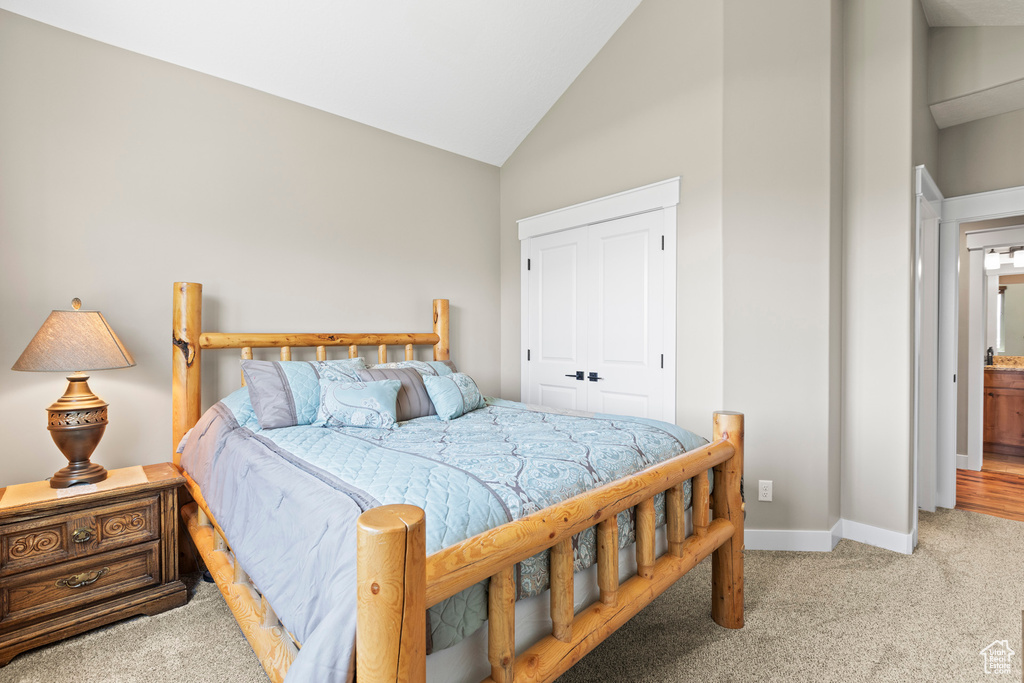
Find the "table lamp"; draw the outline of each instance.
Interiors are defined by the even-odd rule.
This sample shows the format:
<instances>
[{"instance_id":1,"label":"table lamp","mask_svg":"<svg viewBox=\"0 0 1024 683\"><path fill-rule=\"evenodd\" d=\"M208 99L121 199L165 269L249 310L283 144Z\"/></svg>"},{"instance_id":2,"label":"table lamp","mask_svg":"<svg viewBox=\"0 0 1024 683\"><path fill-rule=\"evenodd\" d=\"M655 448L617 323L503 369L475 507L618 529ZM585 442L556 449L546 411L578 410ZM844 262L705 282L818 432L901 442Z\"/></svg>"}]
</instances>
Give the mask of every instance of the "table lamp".
<instances>
[{"instance_id":1,"label":"table lamp","mask_svg":"<svg viewBox=\"0 0 1024 683\"><path fill-rule=\"evenodd\" d=\"M69 461L69 465L57 471L49 481L52 488L65 488L75 484L100 482L107 477L107 471L101 465L90 462L90 457L101 439L107 424L107 403L92 393L87 381L89 376L83 371L123 368L136 365L132 357L99 311L81 311L81 301L76 298L72 301L73 310L53 310L12 368L17 371L57 371L73 373L67 376L69 384L65 394L48 408L48 428L55 443Z\"/></svg>"}]
</instances>

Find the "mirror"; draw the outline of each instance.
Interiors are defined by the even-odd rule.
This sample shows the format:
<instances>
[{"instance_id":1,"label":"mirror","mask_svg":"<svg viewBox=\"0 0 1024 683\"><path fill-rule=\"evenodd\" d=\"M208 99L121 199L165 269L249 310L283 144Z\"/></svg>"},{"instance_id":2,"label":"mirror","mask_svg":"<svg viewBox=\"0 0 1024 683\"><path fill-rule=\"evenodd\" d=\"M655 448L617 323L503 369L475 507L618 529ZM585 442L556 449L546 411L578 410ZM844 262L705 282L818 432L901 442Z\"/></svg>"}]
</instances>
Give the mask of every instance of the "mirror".
<instances>
[{"instance_id":1,"label":"mirror","mask_svg":"<svg viewBox=\"0 0 1024 683\"><path fill-rule=\"evenodd\" d=\"M1013 356L1024 356L1024 282L1007 283L1003 285L1001 277L1000 292L1001 296L1000 317L1000 355Z\"/></svg>"}]
</instances>

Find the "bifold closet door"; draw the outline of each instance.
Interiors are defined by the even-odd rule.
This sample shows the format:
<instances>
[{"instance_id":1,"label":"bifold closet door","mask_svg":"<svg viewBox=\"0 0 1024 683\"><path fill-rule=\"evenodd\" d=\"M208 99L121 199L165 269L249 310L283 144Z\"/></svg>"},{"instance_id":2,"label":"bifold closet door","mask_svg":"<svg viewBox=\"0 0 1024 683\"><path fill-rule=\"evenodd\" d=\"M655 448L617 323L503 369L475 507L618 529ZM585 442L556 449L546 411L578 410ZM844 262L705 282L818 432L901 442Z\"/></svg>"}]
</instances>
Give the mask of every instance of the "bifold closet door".
<instances>
[{"instance_id":1,"label":"bifold closet door","mask_svg":"<svg viewBox=\"0 0 1024 683\"><path fill-rule=\"evenodd\" d=\"M672 420L675 416L666 416L664 403L666 375L662 368L664 310L664 257L661 234L662 215L657 211L531 238L529 279L529 380L524 396L526 401L547 406Z\"/></svg>"}]
</instances>

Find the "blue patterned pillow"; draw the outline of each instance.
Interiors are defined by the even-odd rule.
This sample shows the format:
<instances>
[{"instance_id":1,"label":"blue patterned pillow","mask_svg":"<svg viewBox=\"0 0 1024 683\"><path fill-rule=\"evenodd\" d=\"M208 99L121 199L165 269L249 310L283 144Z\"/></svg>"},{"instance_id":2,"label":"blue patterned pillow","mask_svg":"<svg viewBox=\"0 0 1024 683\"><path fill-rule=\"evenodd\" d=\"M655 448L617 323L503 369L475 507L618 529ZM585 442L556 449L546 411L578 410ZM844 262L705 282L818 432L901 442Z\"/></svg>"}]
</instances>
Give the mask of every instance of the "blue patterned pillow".
<instances>
[{"instance_id":1,"label":"blue patterned pillow","mask_svg":"<svg viewBox=\"0 0 1024 683\"><path fill-rule=\"evenodd\" d=\"M366 367L362 358L349 359L326 361L273 361L245 360L241 363L252 406L262 429L271 429L310 424L316 419L320 403L320 379L358 381L357 371Z\"/></svg>"},{"instance_id":2,"label":"blue patterned pillow","mask_svg":"<svg viewBox=\"0 0 1024 683\"><path fill-rule=\"evenodd\" d=\"M357 382L324 380L320 382L321 395L320 406L317 419L312 425L329 427L342 426L391 429L395 426L397 419L396 403L401 384L400 380L385 380L370 382Z\"/></svg>"},{"instance_id":3,"label":"blue patterned pillow","mask_svg":"<svg viewBox=\"0 0 1024 683\"><path fill-rule=\"evenodd\" d=\"M447 421L459 417L468 412L484 407L485 403L474 380L469 376L463 373L452 373L454 374L439 377L431 376L424 376L423 380L430 398L438 415L442 420Z\"/></svg>"}]
</instances>

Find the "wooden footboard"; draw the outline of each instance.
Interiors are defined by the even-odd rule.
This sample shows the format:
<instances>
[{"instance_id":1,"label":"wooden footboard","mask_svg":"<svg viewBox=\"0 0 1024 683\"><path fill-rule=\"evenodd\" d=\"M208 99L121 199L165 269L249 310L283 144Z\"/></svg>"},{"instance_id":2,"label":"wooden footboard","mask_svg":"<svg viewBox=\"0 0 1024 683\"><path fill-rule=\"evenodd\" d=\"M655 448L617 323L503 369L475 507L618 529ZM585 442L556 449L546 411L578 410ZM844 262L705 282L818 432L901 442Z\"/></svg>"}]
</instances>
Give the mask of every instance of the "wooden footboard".
<instances>
[{"instance_id":1,"label":"wooden footboard","mask_svg":"<svg viewBox=\"0 0 1024 683\"><path fill-rule=\"evenodd\" d=\"M743 505L740 486L743 469L743 415L721 411L714 416L714 438L710 444L426 556L423 510L407 505L382 506L365 512L358 521L358 630L357 667L359 683L419 683L425 680L426 656L425 609L483 580L489 580L488 653L492 674L484 683L547 682L555 679L704 558L712 554L712 618L723 627L743 627ZM175 283L173 333L173 437L175 446L200 417L200 366L202 349L237 348L250 359L253 347L278 347L282 360L290 360L292 347L316 347L316 358L324 360L327 346L344 346L353 357L359 345L376 345L380 362L388 359L388 345L404 345L406 359L413 357L413 345L431 345L436 360L448 360L448 300L434 300L434 332L405 334L230 334L201 332L201 284ZM231 554L230 546L195 482L187 474L183 513L188 531L242 629L273 682L281 682L300 647L278 621L272 609ZM516 657L513 568L519 562L550 548L552 633ZM574 614L573 536L596 525L599 600ZM620 584L617 513L635 506L637 574ZM667 553L656 558L654 495L666 493ZM683 482L693 478L692 535L684 537ZM716 493L710 497L707 469L714 468Z\"/></svg>"},{"instance_id":2,"label":"wooden footboard","mask_svg":"<svg viewBox=\"0 0 1024 683\"><path fill-rule=\"evenodd\" d=\"M717 623L730 629L743 627L743 504L740 493L743 451L743 416L739 413L715 413L715 439L711 444L481 534L426 557L424 515L419 508L406 505L383 506L364 513L358 523L358 683L425 682L425 608L489 578L489 659L493 673L484 683L545 682L554 680L698 563L713 553L712 616ZM515 564L549 548L551 552L551 634L516 658L513 573ZM601 591L599 600L574 615L573 606L574 584L571 537L592 526L598 526L598 581ZM636 506L637 574L619 585L617 513ZM653 496L667 491L668 552L655 559ZM695 481L693 497L694 533L683 539L682 484L692 477ZM713 504L708 497L707 470L714 467L716 488ZM714 520L709 522L709 508L713 509Z\"/></svg>"}]
</instances>

